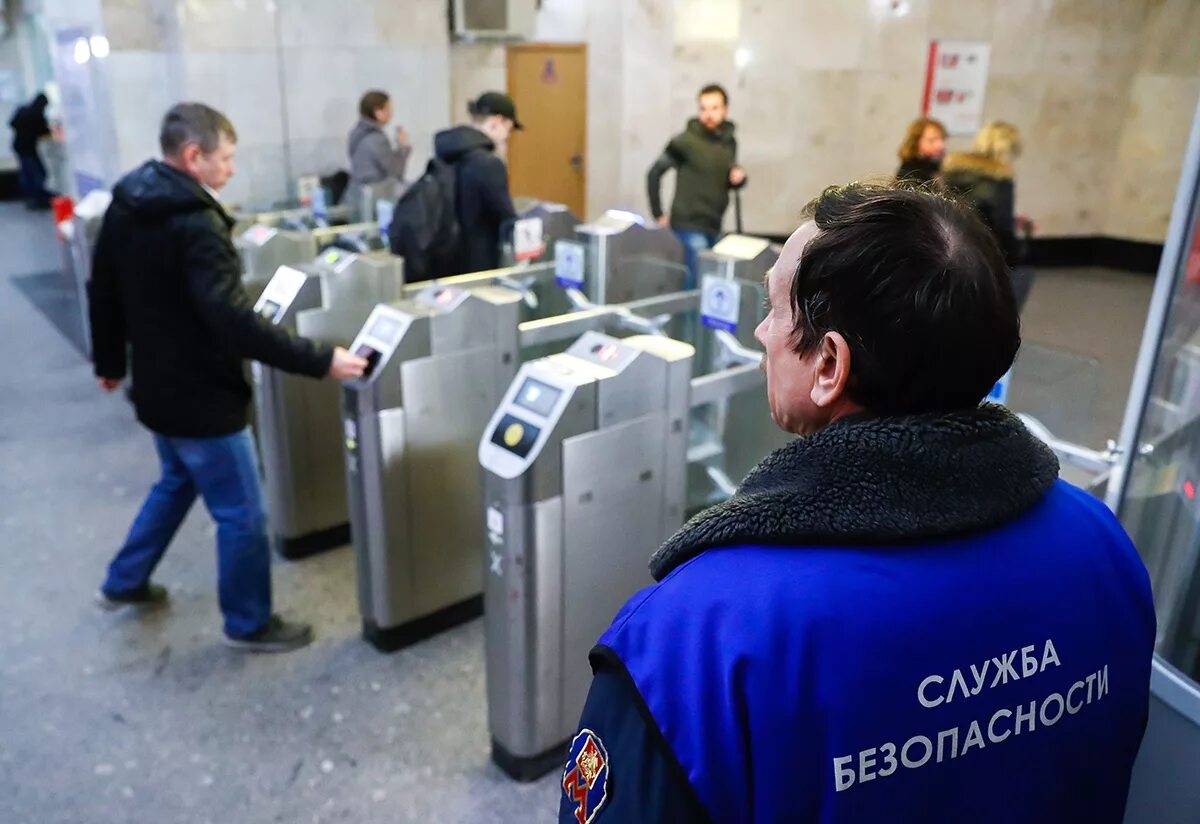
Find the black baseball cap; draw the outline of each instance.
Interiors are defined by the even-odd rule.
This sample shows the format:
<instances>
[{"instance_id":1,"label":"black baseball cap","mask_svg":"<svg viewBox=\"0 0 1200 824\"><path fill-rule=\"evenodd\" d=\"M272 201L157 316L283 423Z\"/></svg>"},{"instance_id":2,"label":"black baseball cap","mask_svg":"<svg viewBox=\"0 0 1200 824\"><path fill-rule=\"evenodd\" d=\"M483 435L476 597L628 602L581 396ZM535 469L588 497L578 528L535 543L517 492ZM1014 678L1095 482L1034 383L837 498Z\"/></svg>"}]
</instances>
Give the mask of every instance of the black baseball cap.
<instances>
[{"instance_id":1,"label":"black baseball cap","mask_svg":"<svg viewBox=\"0 0 1200 824\"><path fill-rule=\"evenodd\" d=\"M484 93L476 100L468 104L468 112L474 116L498 115L512 119L515 129L520 130L524 128L517 118L515 105L511 97L501 92L491 91Z\"/></svg>"}]
</instances>

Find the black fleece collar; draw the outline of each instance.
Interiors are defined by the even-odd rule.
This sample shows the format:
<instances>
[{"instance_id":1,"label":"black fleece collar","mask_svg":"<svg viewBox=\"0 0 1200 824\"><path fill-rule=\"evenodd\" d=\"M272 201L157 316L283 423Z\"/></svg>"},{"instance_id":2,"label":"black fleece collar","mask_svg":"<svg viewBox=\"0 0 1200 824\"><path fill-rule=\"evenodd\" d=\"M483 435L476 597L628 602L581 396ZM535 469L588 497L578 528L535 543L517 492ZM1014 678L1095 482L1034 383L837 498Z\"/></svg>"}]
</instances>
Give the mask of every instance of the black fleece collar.
<instances>
[{"instance_id":1,"label":"black fleece collar","mask_svg":"<svg viewBox=\"0 0 1200 824\"><path fill-rule=\"evenodd\" d=\"M977 409L944 415L843 419L813 435L799 438L768 456L751 472L732 499L696 515L652 556L649 567L656 580L709 548L742 544L781 545L896 543L976 532L1010 521L1037 504L1058 476L1058 459L1005 407L984 404Z\"/></svg>"}]
</instances>

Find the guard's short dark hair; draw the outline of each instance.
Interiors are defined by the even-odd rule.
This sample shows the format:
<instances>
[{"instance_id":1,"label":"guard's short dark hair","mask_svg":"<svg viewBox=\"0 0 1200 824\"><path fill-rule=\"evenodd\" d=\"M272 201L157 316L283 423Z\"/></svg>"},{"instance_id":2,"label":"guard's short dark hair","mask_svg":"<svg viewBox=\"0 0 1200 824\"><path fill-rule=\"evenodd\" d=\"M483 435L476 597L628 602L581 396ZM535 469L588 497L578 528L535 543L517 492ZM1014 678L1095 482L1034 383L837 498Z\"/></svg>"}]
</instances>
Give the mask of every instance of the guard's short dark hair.
<instances>
[{"instance_id":1,"label":"guard's short dark hair","mask_svg":"<svg viewBox=\"0 0 1200 824\"><path fill-rule=\"evenodd\" d=\"M383 108L388 102L390 98L386 92L377 89L373 89L366 92L360 100L359 107L359 113L364 119L373 120L377 110Z\"/></svg>"},{"instance_id":2,"label":"guard's short dark hair","mask_svg":"<svg viewBox=\"0 0 1200 824\"><path fill-rule=\"evenodd\" d=\"M186 102L174 105L165 115L160 129L160 146L164 156L175 157L189 143L196 143L202 152L209 153L216 149L223 134L232 142L237 142L237 134L231 122L220 112L202 103Z\"/></svg>"},{"instance_id":3,"label":"guard's short dark hair","mask_svg":"<svg viewBox=\"0 0 1200 824\"><path fill-rule=\"evenodd\" d=\"M953 411L977 406L1012 364L1020 344L1019 317L1006 260L992 234L971 210L933 192L889 186L853 184L827 189L806 207L805 216L815 221L819 231L805 248L790 288L795 352L811 353L826 332L837 331L845 337L851 352L850 398L875 414L895 415Z\"/></svg>"},{"instance_id":4,"label":"guard's short dark hair","mask_svg":"<svg viewBox=\"0 0 1200 824\"><path fill-rule=\"evenodd\" d=\"M724 87L718 84L713 83L705 86L701 89L698 95L698 98L708 94L720 94L722 97L724 105L728 106L729 100L728 94Z\"/></svg>"}]
</instances>

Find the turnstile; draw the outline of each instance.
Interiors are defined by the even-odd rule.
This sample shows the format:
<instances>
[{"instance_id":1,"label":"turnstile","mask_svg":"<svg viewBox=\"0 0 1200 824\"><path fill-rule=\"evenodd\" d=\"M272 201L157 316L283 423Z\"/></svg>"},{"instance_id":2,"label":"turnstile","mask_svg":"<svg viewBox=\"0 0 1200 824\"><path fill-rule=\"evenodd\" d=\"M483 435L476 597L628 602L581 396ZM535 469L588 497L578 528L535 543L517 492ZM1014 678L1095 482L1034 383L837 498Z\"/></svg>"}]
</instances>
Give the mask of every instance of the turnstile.
<instances>
[{"instance_id":1,"label":"turnstile","mask_svg":"<svg viewBox=\"0 0 1200 824\"><path fill-rule=\"evenodd\" d=\"M530 199L520 199L516 205L517 221L537 221L536 229L541 241L541 252L518 259L514 243L515 239L515 232L508 232L502 241L501 260L503 266L511 266L523 260L534 262L554 259L556 242L573 238L580 221L565 205Z\"/></svg>"},{"instance_id":2,"label":"turnstile","mask_svg":"<svg viewBox=\"0 0 1200 824\"><path fill-rule=\"evenodd\" d=\"M516 367L519 293L500 287L480 287L469 291L455 287L429 286L413 299L375 307L351 349L369 360L369 373L343 390L343 416L346 474L364 639L388 652L480 613L481 573L478 554L478 530L473 515L480 509L480 482L474 442Z\"/></svg>"},{"instance_id":3,"label":"turnstile","mask_svg":"<svg viewBox=\"0 0 1200 824\"><path fill-rule=\"evenodd\" d=\"M641 336L619 339L589 331L564 353L526 363L521 369L486 428L477 452L485 472L486 580L485 585L487 690L493 759L516 779L528 780L561 763L561 745L573 731L591 679L585 656L624 601L636 590L651 583L647 565L648 554L683 523L686 488L685 473L692 347L665 337Z\"/></svg>"},{"instance_id":4,"label":"turnstile","mask_svg":"<svg viewBox=\"0 0 1200 824\"><path fill-rule=\"evenodd\" d=\"M234 241L242 257L244 279L248 281L259 280L268 281L281 266L295 266L312 260L317 254L316 240L310 232L287 230L260 224L247 229Z\"/></svg>"},{"instance_id":5,"label":"turnstile","mask_svg":"<svg viewBox=\"0 0 1200 824\"><path fill-rule=\"evenodd\" d=\"M728 354L714 371L693 377L694 347L662 336L611 337L591 332L565 352L524 364L480 440L479 459L485 471L485 625L489 713L493 758L502 769L519 780L530 780L559 764L591 683L585 656L620 607L641 586L651 583L646 564L651 553L680 526L687 515L693 411L763 385L759 353L742 348L727 331L721 337Z\"/></svg>"},{"instance_id":6,"label":"turnstile","mask_svg":"<svg viewBox=\"0 0 1200 824\"><path fill-rule=\"evenodd\" d=\"M335 382L312 380L260 364L254 364L256 421L264 474L264 488L270 520L269 535L273 546L281 556L294 559L349 542L349 519L344 481L339 387ZM304 268L281 267L264 289L254 308L275 324L289 328L301 336L332 345L348 346L376 304L399 298L404 285L401 259L384 253L355 254L331 248L317 262Z\"/></svg>"},{"instance_id":7,"label":"turnstile","mask_svg":"<svg viewBox=\"0 0 1200 824\"><path fill-rule=\"evenodd\" d=\"M677 311L699 302L695 294L658 297L620 307L594 307L565 315L517 323L526 309L517 289L484 283L466 287L441 284L425 286L413 299L375 309L352 348L372 362L371 374L345 388L344 424L352 533L358 562L359 592L364 638L383 651L392 651L478 613L482 586L478 552L485 533L476 517L446 517L447 506L472 516L480 510L480 472L477 461L478 438L526 353L573 338L584 331L616 324L630 329L653 330L654 324L636 312Z\"/></svg>"},{"instance_id":8,"label":"turnstile","mask_svg":"<svg viewBox=\"0 0 1200 824\"><path fill-rule=\"evenodd\" d=\"M779 252L768 240L754 236L731 234L721 238L712 249L701 251L698 257L698 274L701 279L706 276L716 276L728 279L741 279L755 282L761 280L777 259Z\"/></svg>"},{"instance_id":9,"label":"turnstile","mask_svg":"<svg viewBox=\"0 0 1200 824\"><path fill-rule=\"evenodd\" d=\"M91 357L91 332L87 289L91 276L92 260L103 218L112 200L111 192L104 190L94 190L86 195L75 207L69 229L64 234L63 267L70 272L78 302L81 326L81 342L86 356Z\"/></svg>"},{"instance_id":10,"label":"turnstile","mask_svg":"<svg viewBox=\"0 0 1200 824\"><path fill-rule=\"evenodd\" d=\"M597 221L577 226L575 239L555 243L560 282L582 290L591 302L597 304L625 303L638 298L677 292L684 288L686 270L683 264L683 248L669 229L648 225L639 215L611 209Z\"/></svg>"}]
</instances>

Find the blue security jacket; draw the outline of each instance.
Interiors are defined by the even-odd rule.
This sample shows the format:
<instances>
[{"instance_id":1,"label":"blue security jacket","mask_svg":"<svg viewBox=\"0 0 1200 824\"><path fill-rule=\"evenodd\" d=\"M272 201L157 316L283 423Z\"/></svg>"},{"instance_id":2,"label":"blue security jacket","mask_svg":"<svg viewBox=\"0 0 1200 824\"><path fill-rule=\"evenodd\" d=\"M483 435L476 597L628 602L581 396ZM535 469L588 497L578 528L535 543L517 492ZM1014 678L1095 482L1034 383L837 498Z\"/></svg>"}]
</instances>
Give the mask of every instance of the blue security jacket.
<instances>
[{"instance_id":1,"label":"blue security jacket","mask_svg":"<svg viewBox=\"0 0 1200 824\"><path fill-rule=\"evenodd\" d=\"M563 777L560 821L870 822L1121 822L1132 767L1145 724L1155 622L1146 570L1114 516L1087 494L1056 479L1056 462L1007 411L986 407L954 417L851 421L794 443L764 461L731 501L696 518L651 561L658 583L630 599L592 653L595 681Z\"/></svg>"}]
</instances>

